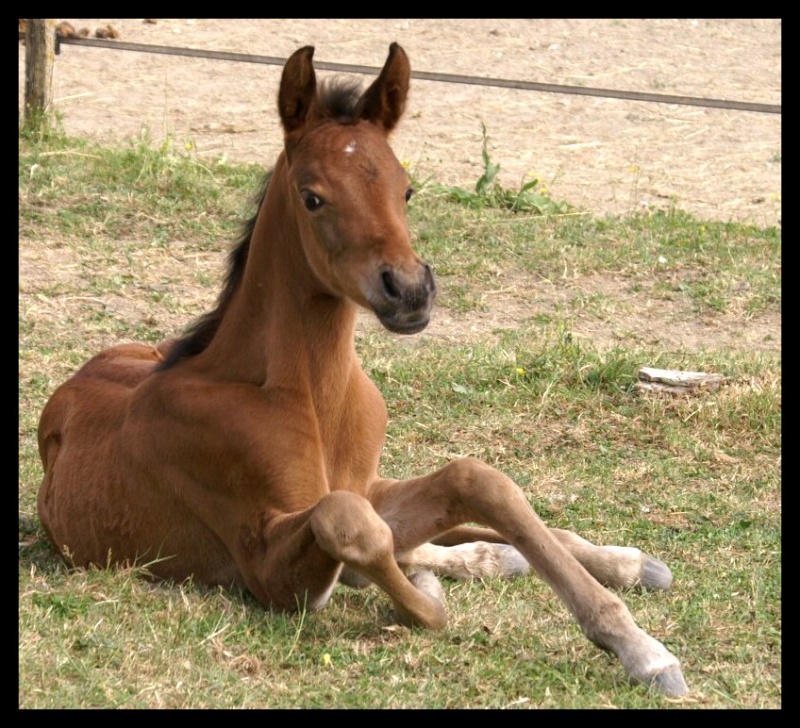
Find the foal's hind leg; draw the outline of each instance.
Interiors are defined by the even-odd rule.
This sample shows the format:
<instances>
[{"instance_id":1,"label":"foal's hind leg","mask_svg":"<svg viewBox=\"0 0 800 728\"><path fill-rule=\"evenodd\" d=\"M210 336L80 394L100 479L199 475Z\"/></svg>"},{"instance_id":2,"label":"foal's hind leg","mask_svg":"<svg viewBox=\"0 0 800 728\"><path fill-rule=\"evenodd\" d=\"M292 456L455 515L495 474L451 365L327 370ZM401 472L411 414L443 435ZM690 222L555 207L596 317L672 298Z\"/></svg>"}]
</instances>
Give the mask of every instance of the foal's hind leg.
<instances>
[{"instance_id":1,"label":"foal's hind leg","mask_svg":"<svg viewBox=\"0 0 800 728\"><path fill-rule=\"evenodd\" d=\"M688 691L677 659L659 642L639 628L621 600L601 585L579 562L533 511L519 488L503 474L475 459L463 459L454 462L432 475L407 481L381 481L373 484L368 495L376 510L393 530L396 548L401 552L433 539L439 534L466 522L476 522L489 526L523 554L539 575L546 580L565 604L590 640L616 654L632 679L654 686L666 695L679 696Z\"/></svg>"},{"instance_id":2,"label":"foal's hind leg","mask_svg":"<svg viewBox=\"0 0 800 728\"><path fill-rule=\"evenodd\" d=\"M430 569L436 573L457 578L494 577L516 577L528 573L529 565L523 556L492 529L468 526L457 527L434 539L432 544L425 544L397 556L401 563ZM551 532L572 555L604 586L625 589L638 586L648 589L668 589L672 582L672 575L667 565L636 548L617 546L598 546L569 531L551 528Z\"/></svg>"},{"instance_id":3,"label":"foal's hind leg","mask_svg":"<svg viewBox=\"0 0 800 728\"><path fill-rule=\"evenodd\" d=\"M639 586L648 589L669 589L672 583L672 574L665 563L643 552L637 548L618 546L598 546L569 531L552 528L551 532L572 555L603 585L614 588L628 588Z\"/></svg>"}]
</instances>

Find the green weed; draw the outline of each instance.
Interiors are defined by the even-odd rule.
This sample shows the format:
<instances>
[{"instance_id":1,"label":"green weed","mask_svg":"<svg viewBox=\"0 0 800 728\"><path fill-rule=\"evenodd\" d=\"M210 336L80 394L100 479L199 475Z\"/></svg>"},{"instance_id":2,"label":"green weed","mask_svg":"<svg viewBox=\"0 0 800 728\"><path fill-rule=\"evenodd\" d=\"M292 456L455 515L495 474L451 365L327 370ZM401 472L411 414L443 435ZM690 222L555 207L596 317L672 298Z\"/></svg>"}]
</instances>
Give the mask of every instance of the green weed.
<instances>
[{"instance_id":1,"label":"green weed","mask_svg":"<svg viewBox=\"0 0 800 728\"><path fill-rule=\"evenodd\" d=\"M482 123L482 157L484 168L483 174L478 178L473 191L456 186L432 185L433 191L441 193L458 202L469 207L480 208L488 207L520 213L522 212L543 215L565 214L575 210L569 203L554 201L539 179L524 181L517 190L503 187L497 178L501 166L491 160L488 150L488 140L486 128Z\"/></svg>"}]
</instances>

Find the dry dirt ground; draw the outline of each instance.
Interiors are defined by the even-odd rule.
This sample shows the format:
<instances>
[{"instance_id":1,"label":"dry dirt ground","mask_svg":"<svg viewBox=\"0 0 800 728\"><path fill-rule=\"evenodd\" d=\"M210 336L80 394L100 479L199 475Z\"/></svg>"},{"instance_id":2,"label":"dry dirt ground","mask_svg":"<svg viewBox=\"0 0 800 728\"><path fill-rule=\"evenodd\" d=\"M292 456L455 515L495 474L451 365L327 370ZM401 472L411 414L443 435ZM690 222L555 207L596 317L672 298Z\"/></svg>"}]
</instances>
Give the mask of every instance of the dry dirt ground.
<instances>
[{"instance_id":1,"label":"dry dirt ground","mask_svg":"<svg viewBox=\"0 0 800 728\"><path fill-rule=\"evenodd\" d=\"M553 195L598 215L674 205L708 219L746 221L761 225L778 225L781 213L781 115L414 80L406 116L392 141L399 158L410 163L419 178L470 187L481 174L481 123L486 125L492 159L501 165L501 183L513 188L531 174L544 181ZM512 20L351 19L307 20L160 19L148 24L141 19L67 19L77 28L116 27L120 41L284 57L303 45L315 45L317 61L381 67L391 41L398 41L408 52L413 70L772 104L781 104L782 30L778 19ZM281 135L274 108L281 66L244 63L65 45L55 60L54 99L68 133L110 142L146 133L158 141L167 136L178 144L191 143L201 157L271 164L280 149ZM752 321L730 322L735 331L676 331L663 336L691 345L717 335L732 341L780 341L779 317L768 317L761 332ZM487 319L463 322L465 329L489 327L517 315L514 300L497 298ZM20 109L24 76L24 46L19 48ZM615 283L595 281L602 289Z\"/></svg>"}]
</instances>

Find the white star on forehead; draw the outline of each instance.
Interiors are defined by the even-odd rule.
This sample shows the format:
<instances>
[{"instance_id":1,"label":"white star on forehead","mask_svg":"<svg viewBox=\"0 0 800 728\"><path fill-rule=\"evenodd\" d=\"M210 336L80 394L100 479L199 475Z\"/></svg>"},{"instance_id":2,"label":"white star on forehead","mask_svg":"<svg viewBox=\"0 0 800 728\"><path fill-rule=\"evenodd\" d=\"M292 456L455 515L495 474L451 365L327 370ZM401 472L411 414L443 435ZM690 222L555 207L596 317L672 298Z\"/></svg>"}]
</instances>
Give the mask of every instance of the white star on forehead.
<instances>
[{"instance_id":1,"label":"white star on forehead","mask_svg":"<svg viewBox=\"0 0 800 728\"><path fill-rule=\"evenodd\" d=\"M356 143L355 140L351 140L344 148L344 150L343 150L345 154L351 154L355 151L356 147Z\"/></svg>"}]
</instances>

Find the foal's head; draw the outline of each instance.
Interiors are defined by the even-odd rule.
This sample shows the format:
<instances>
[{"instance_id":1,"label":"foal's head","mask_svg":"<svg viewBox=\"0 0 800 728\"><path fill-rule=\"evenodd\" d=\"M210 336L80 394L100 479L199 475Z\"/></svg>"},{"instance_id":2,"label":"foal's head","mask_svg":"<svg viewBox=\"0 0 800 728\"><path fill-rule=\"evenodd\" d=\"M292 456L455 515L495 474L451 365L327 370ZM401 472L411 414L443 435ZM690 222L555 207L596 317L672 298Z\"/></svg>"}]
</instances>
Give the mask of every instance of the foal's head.
<instances>
[{"instance_id":1,"label":"foal's head","mask_svg":"<svg viewBox=\"0 0 800 728\"><path fill-rule=\"evenodd\" d=\"M319 94L312 62L313 47L304 47L293 54L284 66L279 95L279 113L284 130L290 200L298 223L305 258L322 288L331 295L348 298L371 310L389 330L399 333L417 333L428 324L436 288L429 266L413 252L406 217L406 205L413 192L408 175L388 145L387 137L403 113L409 84L410 70L407 56L400 46L392 43L386 65L371 86L360 97L350 86L331 86Z\"/></svg>"}]
</instances>

